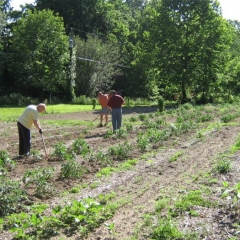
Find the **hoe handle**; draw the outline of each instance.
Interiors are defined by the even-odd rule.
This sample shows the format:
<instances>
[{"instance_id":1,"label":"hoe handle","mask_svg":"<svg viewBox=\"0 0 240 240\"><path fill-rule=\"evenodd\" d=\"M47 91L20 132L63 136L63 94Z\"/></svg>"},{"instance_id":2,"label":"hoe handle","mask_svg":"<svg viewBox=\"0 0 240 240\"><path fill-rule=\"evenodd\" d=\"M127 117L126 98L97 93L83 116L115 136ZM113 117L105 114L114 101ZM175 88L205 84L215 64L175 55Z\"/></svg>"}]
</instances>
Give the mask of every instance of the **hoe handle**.
<instances>
[{"instance_id":1,"label":"hoe handle","mask_svg":"<svg viewBox=\"0 0 240 240\"><path fill-rule=\"evenodd\" d=\"M43 134L41 134L43 144L45 152L46 157L48 157L46 149L45 142L43 136Z\"/></svg>"}]
</instances>

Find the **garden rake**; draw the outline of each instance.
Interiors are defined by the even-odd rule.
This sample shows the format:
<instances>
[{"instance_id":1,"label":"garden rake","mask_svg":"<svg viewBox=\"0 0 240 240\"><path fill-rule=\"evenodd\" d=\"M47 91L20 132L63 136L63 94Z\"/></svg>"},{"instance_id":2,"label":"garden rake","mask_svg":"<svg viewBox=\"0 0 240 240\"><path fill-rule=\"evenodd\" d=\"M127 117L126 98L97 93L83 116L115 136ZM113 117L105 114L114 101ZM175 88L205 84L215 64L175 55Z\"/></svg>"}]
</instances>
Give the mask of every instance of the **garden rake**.
<instances>
[{"instance_id":1,"label":"garden rake","mask_svg":"<svg viewBox=\"0 0 240 240\"><path fill-rule=\"evenodd\" d=\"M93 122L101 115L97 115L96 118L95 118L91 121Z\"/></svg>"}]
</instances>

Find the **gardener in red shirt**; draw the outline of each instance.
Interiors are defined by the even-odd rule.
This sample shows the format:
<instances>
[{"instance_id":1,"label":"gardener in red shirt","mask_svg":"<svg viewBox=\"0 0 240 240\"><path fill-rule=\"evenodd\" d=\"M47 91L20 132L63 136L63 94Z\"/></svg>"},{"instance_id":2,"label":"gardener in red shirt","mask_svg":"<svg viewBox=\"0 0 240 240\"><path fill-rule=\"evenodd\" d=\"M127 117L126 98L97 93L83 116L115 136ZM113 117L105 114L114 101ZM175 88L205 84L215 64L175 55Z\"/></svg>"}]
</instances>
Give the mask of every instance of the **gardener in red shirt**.
<instances>
[{"instance_id":1,"label":"gardener in red shirt","mask_svg":"<svg viewBox=\"0 0 240 240\"><path fill-rule=\"evenodd\" d=\"M124 103L124 98L117 94L118 93L114 90L112 90L110 94L111 94L111 98L108 101L107 105L110 110L112 110L112 119L113 131L114 131L121 128L122 120L122 106Z\"/></svg>"},{"instance_id":2,"label":"gardener in red shirt","mask_svg":"<svg viewBox=\"0 0 240 240\"><path fill-rule=\"evenodd\" d=\"M108 95L106 94L101 93L103 92L98 92L98 100L102 108L102 109L100 113L100 122L99 127L103 127L103 123L102 125L103 120L103 116L105 116L105 122L104 126L106 126L108 123L108 109L107 105L108 101Z\"/></svg>"}]
</instances>

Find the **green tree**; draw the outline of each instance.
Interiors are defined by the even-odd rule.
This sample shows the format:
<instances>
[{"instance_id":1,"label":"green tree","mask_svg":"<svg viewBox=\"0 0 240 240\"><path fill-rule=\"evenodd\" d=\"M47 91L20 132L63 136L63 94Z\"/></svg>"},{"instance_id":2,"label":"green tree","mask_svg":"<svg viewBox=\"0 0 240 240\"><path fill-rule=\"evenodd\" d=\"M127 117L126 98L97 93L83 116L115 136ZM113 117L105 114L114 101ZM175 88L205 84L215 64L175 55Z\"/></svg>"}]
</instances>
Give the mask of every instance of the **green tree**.
<instances>
[{"instance_id":1,"label":"green tree","mask_svg":"<svg viewBox=\"0 0 240 240\"><path fill-rule=\"evenodd\" d=\"M233 43L229 51L224 51L224 55L228 57L228 61L223 73L219 74L220 82L220 84L219 91L221 95L227 98L227 100L231 100L231 95L235 95L236 97L239 93L240 89L240 84L239 80L240 76L240 22L236 21L229 21L229 22L233 29Z\"/></svg>"},{"instance_id":2,"label":"green tree","mask_svg":"<svg viewBox=\"0 0 240 240\"><path fill-rule=\"evenodd\" d=\"M76 52L76 67L75 92L77 96L81 95L94 96L96 91L109 91L114 83L114 77L119 75L121 70L119 66L121 63L121 59L118 46L108 41L103 41L96 36L88 35L87 40L82 40L77 37L75 38Z\"/></svg>"},{"instance_id":3,"label":"green tree","mask_svg":"<svg viewBox=\"0 0 240 240\"><path fill-rule=\"evenodd\" d=\"M159 88L167 88L175 89L182 94L183 101L186 100L188 91L196 90L204 95L209 94L217 82L217 74L221 71L226 59L224 58L223 53L230 46L231 40L231 27L229 31L229 24L220 15L219 3L217 1L205 0L200 1L190 0L164 0L160 1L153 1L149 4L153 6L149 10L149 29L144 31L144 43L141 53L145 53L146 58L142 57L141 59L149 62L148 68L148 72L151 72L149 81L155 82Z\"/></svg>"},{"instance_id":4,"label":"green tree","mask_svg":"<svg viewBox=\"0 0 240 240\"><path fill-rule=\"evenodd\" d=\"M129 66L132 59L132 49L137 35L138 27L135 20L138 16L138 13L145 2L141 0L136 1L132 0L127 2L120 0L111 0L107 1L97 0L68 0L70 1L61 0L57 1L53 0L37 0L36 5L37 9L50 9L60 14L58 15L63 16L67 34L72 30L74 35L78 36L82 39L87 40L89 34L97 35L103 42L109 40L117 45L121 55L123 65ZM121 83L126 81L125 77L127 72L123 67L122 73L116 77L117 89L122 88L122 85L126 88L126 84Z\"/></svg>"},{"instance_id":5,"label":"green tree","mask_svg":"<svg viewBox=\"0 0 240 240\"><path fill-rule=\"evenodd\" d=\"M4 13L2 8L3 6L3 0L0 0L0 71L2 71L4 61L5 57L5 54L3 52L3 38L2 40L3 34L3 30L6 25L6 17L5 13Z\"/></svg>"},{"instance_id":6,"label":"green tree","mask_svg":"<svg viewBox=\"0 0 240 240\"><path fill-rule=\"evenodd\" d=\"M2 32L4 28L6 25L6 16L4 12L3 11L3 0L0 0L0 50L1 52L3 48L2 39Z\"/></svg>"},{"instance_id":7,"label":"green tree","mask_svg":"<svg viewBox=\"0 0 240 240\"><path fill-rule=\"evenodd\" d=\"M68 38L65 34L65 32L62 18L53 14L53 12L49 10L44 10L42 11L33 11L35 12L28 11L26 16L22 17L13 28L11 43L11 51L14 52L16 57L11 61L11 69L15 76L19 85L28 90L34 90L38 92L40 100L44 100L44 93L64 93L65 98L71 99L69 75L69 61Z\"/></svg>"},{"instance_id":8,"label":"green tree","mask_svg":"<svg viewBox=\"0 0 240 240\"><path fill-rule=\"evenodd\" d=\"M105 1L97 0L57 0L59 1L51 0L36 0L36 8L39 10L50 9L56 13L63 17L65 26L69 32L71 27L78 30L76 34L82 37L86 37L86 32L96 32L98 28L97 25L102 24L100 4Z\"/></svg>"}]
</instances>

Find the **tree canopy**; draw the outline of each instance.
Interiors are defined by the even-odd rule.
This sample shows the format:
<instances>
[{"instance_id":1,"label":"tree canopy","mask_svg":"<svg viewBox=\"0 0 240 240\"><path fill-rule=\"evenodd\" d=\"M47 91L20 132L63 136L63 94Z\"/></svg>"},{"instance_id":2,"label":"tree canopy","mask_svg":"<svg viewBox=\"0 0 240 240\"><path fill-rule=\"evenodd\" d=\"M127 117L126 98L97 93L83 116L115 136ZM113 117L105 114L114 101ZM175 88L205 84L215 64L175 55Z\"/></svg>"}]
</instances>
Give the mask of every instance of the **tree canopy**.
<instances>
[{"instance_id":1,"label":"tree canopy","mask_svg":"<svg viewBox=\"0 0 240 240\"><path fill-rule=\"evenodd\" d=\"M9 91L19 91L26 95L30 93L44 99L44 94L59 94L69 101L76 95L94 96L97 90L107 91L113 88L128 96L156 98L161 95L168 98L176 94L180 95L183 102L189 101L189 97L196 97L203 102L209 101L212 96L237 95L239 73L239 23L225 20L222 16L219 2L215 0L204 0L200 1L190 0L129 0L125 1L119 0L58 0L36 0L34 5L25 4L20 11L13 11L8 0L2 1L2 5L0 17L0 27L4 26L4 39L3 52L7 57L3 58L0 87L0 91L8 86ZM74 48L69 48L69 38L74 40ZM4 22L6 16L8 21Z\"/></svg>"},{"instance_id":2,"label":"tree canopy","mask_svg":"<svg viewBox=\"0 0 240 240\"><path fill-rule=\"evenodd\" d=\"M67 65L69 61L68 46L68 38L65 32L62 18L56 15L54 15L52 11L48 10L39 11L35 10L34 12L28 11L26 16L18 21L17 25L13 27L11 42L11 51L15 53L15 57L11 61L11 68L14 75L17 79L19 86L29 89L33 89L37 90L41 99L43 99L43 93L48 92L55 93L60 91L60 89L66 87L69 83L67 80Z\"/></svg>"}]
</instances>

